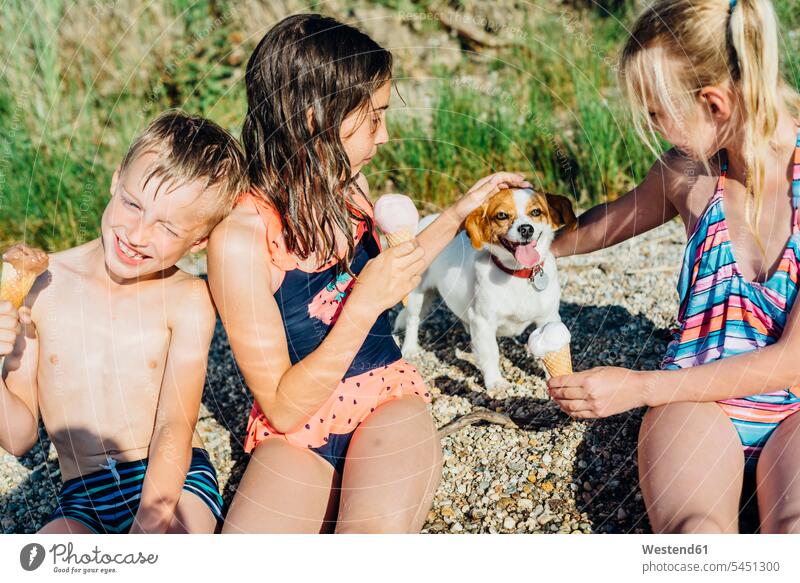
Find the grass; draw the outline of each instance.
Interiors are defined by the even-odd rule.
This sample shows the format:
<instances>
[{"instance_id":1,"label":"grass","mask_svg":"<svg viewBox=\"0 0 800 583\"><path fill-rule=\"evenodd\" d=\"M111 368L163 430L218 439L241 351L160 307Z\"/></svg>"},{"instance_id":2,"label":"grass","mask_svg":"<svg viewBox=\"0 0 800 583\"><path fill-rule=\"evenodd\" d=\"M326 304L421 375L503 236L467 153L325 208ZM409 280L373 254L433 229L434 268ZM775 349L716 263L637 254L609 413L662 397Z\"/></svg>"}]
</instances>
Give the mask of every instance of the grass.
<instances>
[{"instance_id":1,"label":"grass","mask_svg":"<svg viewBox=\"0 0 800 583\"><path fill-rule=\"evenodd\" d=\"M248 22L264 15L238 12L241 2L178 0L138 1L5 0L0 27L0 237L0 246L22 239L53 252L95 237L112 173L133 137L161 110L175 106L210 117L238 135L246 104L242 79L246 59L263 32L242 34ZM526 41L493 51L471 52L469 46L456 66L431 70L428 79L405 78L403 64L398 58L396 83L407 104L395 100L389 118L391 140L367 169L373 192L404 191L431 209L445 206L481 176L500 169L521 170L542 189L569 195L583 207L620 195L641 179L653 160L633 134L617 89L613 65L632 15L616 0L612 10L576 10L547 2L525 26ZM777 0L776 6L782 23L786 74L800 86L800 15L790 0ZM424 3L413 0L382 0L382 7L406 13L424 10ZM424 33L442 33L437 21L423 21Z\"/></svg>"}]
</instances>

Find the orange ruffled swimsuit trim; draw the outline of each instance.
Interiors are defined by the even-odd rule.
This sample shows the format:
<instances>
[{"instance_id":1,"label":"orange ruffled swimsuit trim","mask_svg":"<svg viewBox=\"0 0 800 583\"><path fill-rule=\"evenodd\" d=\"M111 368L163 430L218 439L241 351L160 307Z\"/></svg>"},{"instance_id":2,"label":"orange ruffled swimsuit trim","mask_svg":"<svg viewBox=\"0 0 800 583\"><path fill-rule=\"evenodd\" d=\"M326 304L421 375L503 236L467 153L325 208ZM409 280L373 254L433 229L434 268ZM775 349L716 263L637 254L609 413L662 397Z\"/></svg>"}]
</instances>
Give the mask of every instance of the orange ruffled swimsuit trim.
<instances>
[{"instance_id":1,"label":"orange ruffled swimsuit trim","mask_svg":"<svg viewBox=\"0 0 800 583\"><path fill-rule=\"evenodd\" d=\"M399 349L393 339L384 313L364 343L349 372L338 384L330 396L311 417L290 432L282 433L273 428L255 401L248 422L244 451L249 453L263 441L269 439L283 439L295 446L312 449L323 448L319 453L341 471L341 464L334 463L328 454L333 443L339 449L346 449L349 437L358 425L381 405L392 400L412 395L429 404L431 396L416 368L401 357ZM274 293L281 309L289 302L301 302L307 304L303 318L288 325L287 332L291 332L293 326L301 327L307 325L326 328L334 325L339 312L347 299L353 281L345 274L335 274L335 260L311 272L306 272L299 267L297 259L288 253L284 243L281 217L266 200L256 194L248 194L240 199L239 204L253 204L265 223L272 264L283 273L282 286L288 281L295 287L283 295L280 286ZM379 253L378 237L373 230L365 239L368 229L366 221L359 221L356 231L357 253L350 267L357 274L368 257L364 248L372 237ZM365 197L358 195L354 201L372 218L372 206ZM371 355L369 343L380 345ZM389 355L397 355L385 363L387 351ZM301 359L301 355L293 355L293 363ZM305 285L315 277L319 280L311 285ZM327 285L320 286L319 281L328 281ZM381 334L372 334L380 326ZM354 369L365 372L353 374ZM294 285L298 277L301 285ZM304 352L313 350L311 345ZM331 270L330 274L322 274L327 270Z\"/></svg>"},{"instance_id":2,"label":"orange ruffled swimsuit trim","mask_svg":"<svg viewBox=\"0 0 800 583\"><path fill-rule=\"evenodd\" d=\"M298 447L313 449L325 446L334 434L341 435L353 432L357 426L383 403L409 395L415 395L429 403L431 398L422 378L415 368L405 360L401 359L389 365L341 381L330 397L315 414L296 430L283 434L275 430L269 423L255 402L250 415L244 447L245 452L250 453L261 441L271 438L281 438Z\"/></svg>"}]
</instances>

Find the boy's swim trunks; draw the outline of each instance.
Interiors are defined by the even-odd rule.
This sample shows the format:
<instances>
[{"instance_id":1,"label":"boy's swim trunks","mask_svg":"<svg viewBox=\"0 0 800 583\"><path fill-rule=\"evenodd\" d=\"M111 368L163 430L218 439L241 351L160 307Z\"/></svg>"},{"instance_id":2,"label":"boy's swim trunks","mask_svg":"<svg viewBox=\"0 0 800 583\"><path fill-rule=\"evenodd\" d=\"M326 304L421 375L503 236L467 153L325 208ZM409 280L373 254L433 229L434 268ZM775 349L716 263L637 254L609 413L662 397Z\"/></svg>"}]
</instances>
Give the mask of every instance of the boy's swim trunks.
<instances>
[{"instance_id":1,"label":"boy's swim trunks","mask_svg":"<svg viewBox=\"0 0 800 583\"><path fill-rule=\"evenodd\" d=\"M106 469L66 481L63 485L58 497L59 505L48 521L65 518L77 521L99 534L125 533L129 530L139 506L147 464L147 459L123 462ZM207 505L218 521L222 518L222 499L219 493L215 470L206 451L200 448L193 448L192 456L183 489L196 495Z\"/></svg>"}]
</instances>

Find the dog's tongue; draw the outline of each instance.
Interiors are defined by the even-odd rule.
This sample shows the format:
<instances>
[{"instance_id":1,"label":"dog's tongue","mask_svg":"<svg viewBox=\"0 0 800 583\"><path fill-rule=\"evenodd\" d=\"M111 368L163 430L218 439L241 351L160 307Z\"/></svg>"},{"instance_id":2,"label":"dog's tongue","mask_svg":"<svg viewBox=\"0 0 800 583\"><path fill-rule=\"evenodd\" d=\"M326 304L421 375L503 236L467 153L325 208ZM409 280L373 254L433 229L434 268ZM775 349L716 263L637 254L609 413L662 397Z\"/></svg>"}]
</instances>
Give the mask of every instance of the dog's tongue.
<instances>
[{"instance_id":1,"label":"dog's tongue","mask_svg":"<svg viewBox=\"0 0 800 583\"><path fill-rule=\"evenodd\" d=\"M528 244L516 247L514 254L516 261L523 266L530 267L540 263L540 255L536 249L536 240Z\"/></svg>"}]
</instances>

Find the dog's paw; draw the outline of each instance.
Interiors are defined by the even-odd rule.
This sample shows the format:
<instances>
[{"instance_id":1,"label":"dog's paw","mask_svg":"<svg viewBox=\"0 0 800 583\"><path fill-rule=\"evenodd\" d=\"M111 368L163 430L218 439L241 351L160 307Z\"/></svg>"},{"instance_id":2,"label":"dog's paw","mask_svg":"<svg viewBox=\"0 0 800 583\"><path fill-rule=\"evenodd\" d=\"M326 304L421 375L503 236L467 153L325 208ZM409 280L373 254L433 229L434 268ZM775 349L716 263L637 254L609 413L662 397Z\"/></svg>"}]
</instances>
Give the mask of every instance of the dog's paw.
<instances>
[{"instance_id":1,"label":"dog's paw","mask_svg":"<svg viewBox=\"0 0 800 583\"><path fill-rule=\"evenodd\" d=\"M498 400L504 399L508 396L508 392L513 385L505 379L501 378L490 382L486 382L487 394L490 398Z\"/></svg>"}]
</instances>

